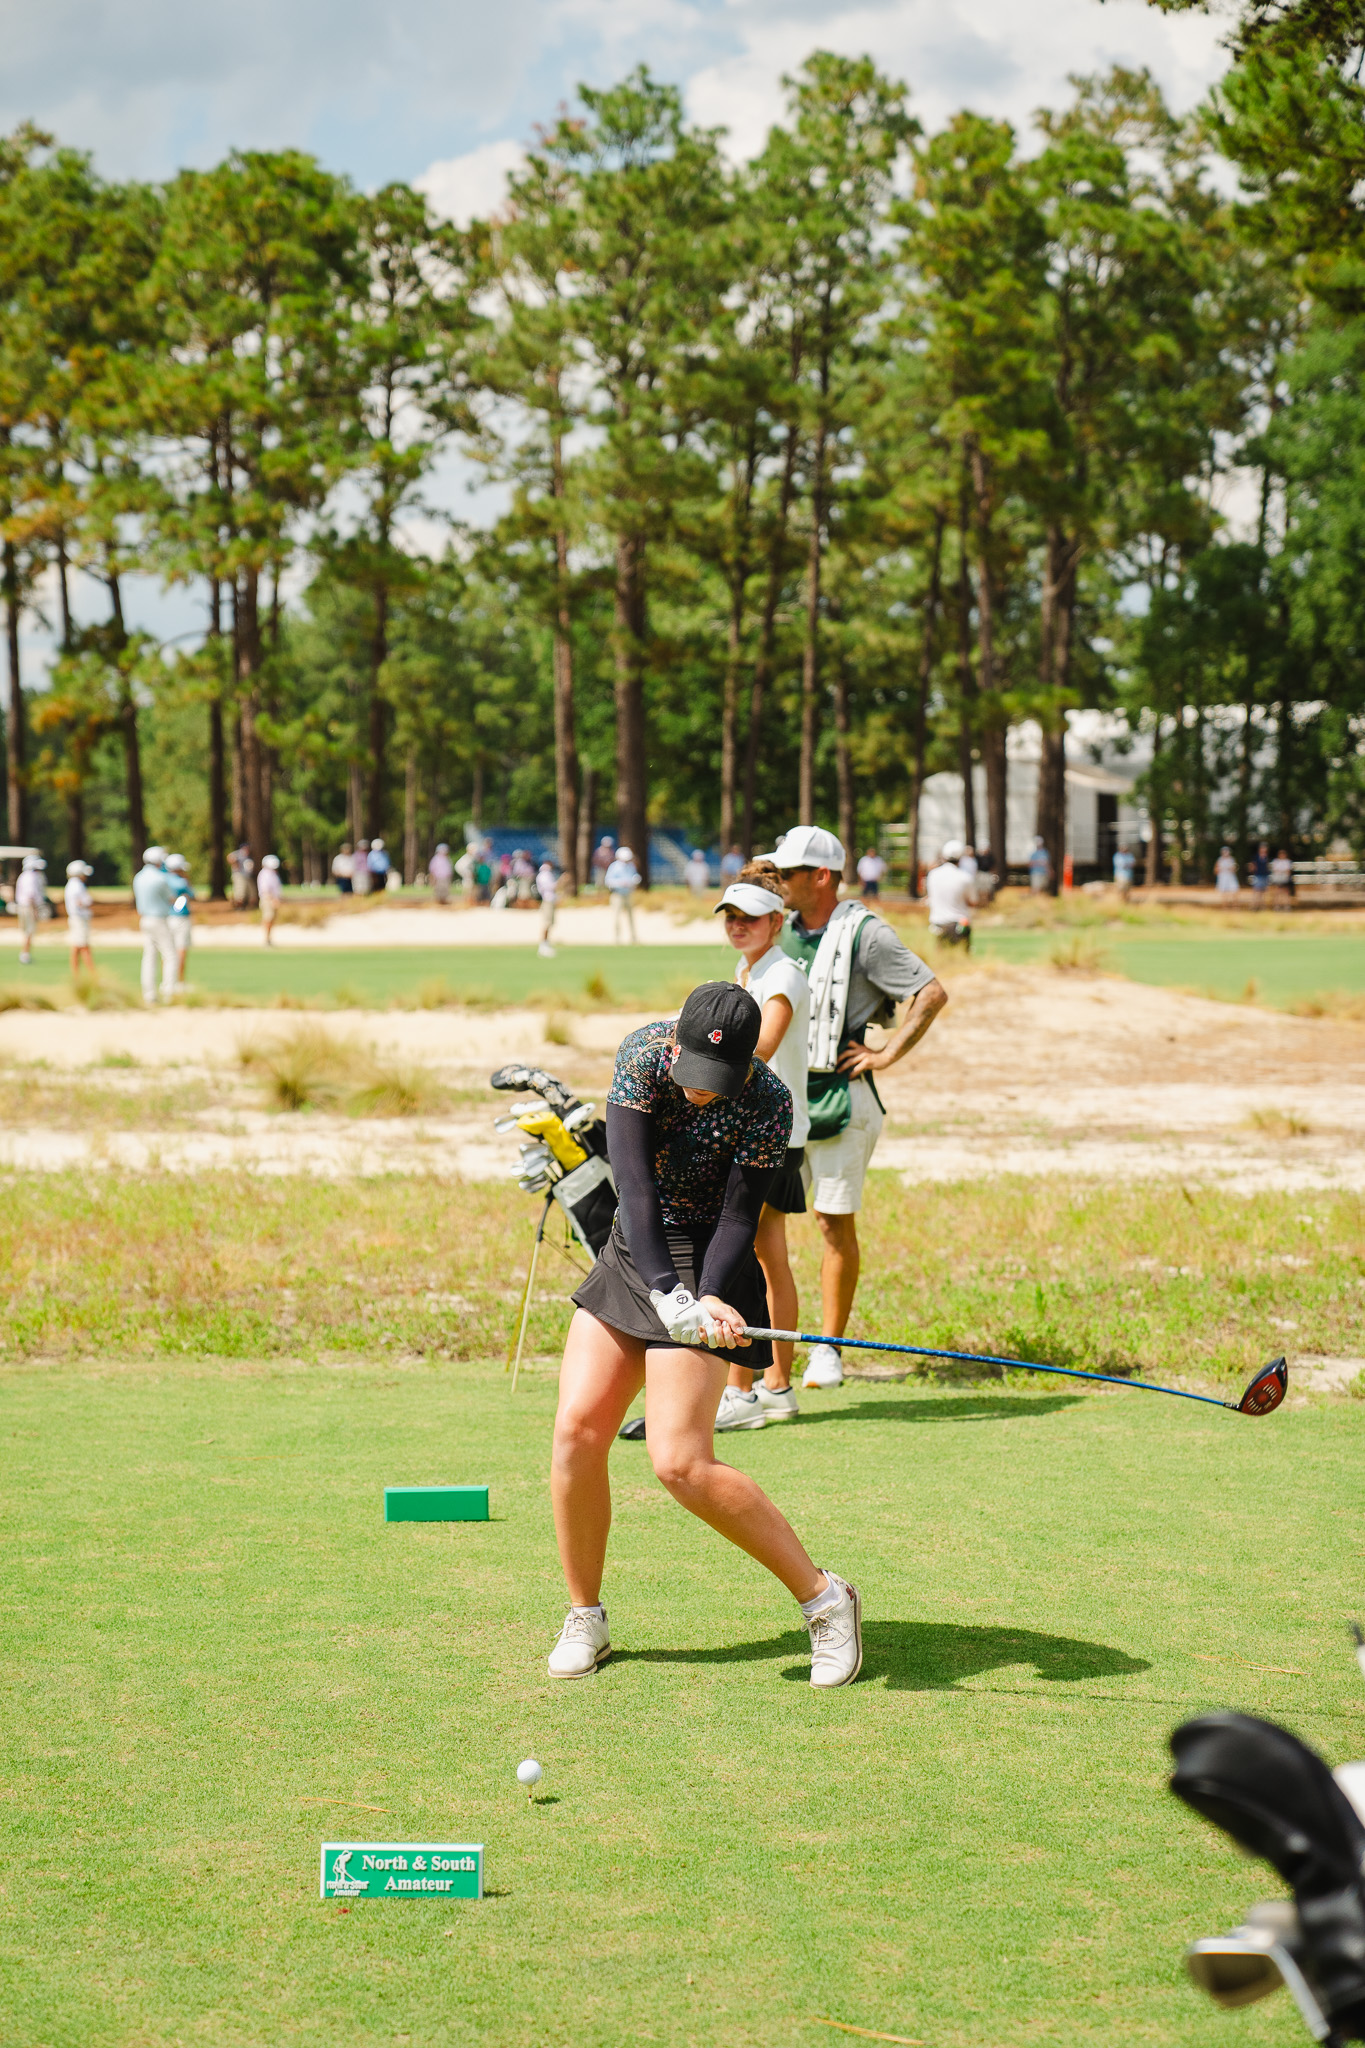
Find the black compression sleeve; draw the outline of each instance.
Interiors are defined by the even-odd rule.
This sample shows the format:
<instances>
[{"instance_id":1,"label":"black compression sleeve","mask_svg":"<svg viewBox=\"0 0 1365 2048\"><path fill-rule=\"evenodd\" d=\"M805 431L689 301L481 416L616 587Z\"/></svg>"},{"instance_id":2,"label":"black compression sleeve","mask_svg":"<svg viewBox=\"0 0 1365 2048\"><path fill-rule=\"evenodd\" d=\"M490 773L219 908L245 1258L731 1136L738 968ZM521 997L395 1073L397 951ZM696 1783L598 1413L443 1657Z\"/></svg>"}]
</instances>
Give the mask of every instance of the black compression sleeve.
<instances>
[{"instance_id":1,"label":"black compression sleeve","mask_svg":"<svg viewBox=\"0 0 1365 2048\"><path fill-rule=\"evenodd\" d=\"M650 1288L670 1294L680 1283L668 1248L650 1156L650 1120L646 1112L608 1103L606 1113L608 1156L617 1185L620 1221L633 1264Z\"/></svg>"},{"instance_id":2,"label":"black compression sleeve","mask_svg":"<svg viewBox=\"0 0 1365 2048\"><path fill-rule=\"evenodd\" d=\"M775 1169L736 1165L731 1168L721 1214L706 1251L697 1290L698 1298L709 1294L724 1300L726 1288L742 1261L752 1249L762 1206L775 1176Z\"/></svg>"}]
</instances>

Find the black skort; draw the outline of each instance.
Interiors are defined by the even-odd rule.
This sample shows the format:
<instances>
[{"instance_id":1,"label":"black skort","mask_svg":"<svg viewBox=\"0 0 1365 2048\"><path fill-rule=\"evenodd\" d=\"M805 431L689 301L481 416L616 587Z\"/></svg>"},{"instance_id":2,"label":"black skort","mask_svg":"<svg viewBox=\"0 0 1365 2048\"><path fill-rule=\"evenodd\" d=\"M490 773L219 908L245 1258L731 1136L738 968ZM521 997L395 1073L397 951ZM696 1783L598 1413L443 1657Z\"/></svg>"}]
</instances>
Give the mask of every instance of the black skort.
<instances>
[{"instance_id":1,"label":"black skort","mask_svg":"<svg viewBox=\"0 0 1365 2048\"><path fill-rule=\"evenodd\" d=\"M783 1214L806 1214L806 1179L803 1171L804 1147L794 1147L787 1150L782 1166L777 1169L765 1199L765 1205Z\"/></svg>"},{"instance_id":2,"label":"black skort","mask_svg":"<svg viewBox=\"0 0 1365 2048\"><path fill-rule=\"evenodd\" d=\"M623 1335L662 1349L671 1344L650 1301L650 1288L634 1266L618 1219L591 1271L572 1297L575 1304ZM762 1270L752 1249L727 1284L724 1299L752 1327L769 1327L770 1313ZM680 1283L694 1294L712 1229L708 1227L694 1233L665 1228L666 1241ZM767 1340L756 1340L745 1348L721 1348L709 1354L763 1373L772 1362L772 1345Z\"/></svg>"}]
</instances>

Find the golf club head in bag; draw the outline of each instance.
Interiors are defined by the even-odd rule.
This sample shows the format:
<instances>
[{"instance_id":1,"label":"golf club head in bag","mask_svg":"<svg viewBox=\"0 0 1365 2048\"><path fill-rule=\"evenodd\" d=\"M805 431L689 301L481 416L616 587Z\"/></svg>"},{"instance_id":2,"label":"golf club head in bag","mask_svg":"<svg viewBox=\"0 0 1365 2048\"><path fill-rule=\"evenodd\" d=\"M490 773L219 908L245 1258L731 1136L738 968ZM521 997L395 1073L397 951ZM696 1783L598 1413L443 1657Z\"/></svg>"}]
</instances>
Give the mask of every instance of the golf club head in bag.
<instances>
[{"instance_id":1,"label":"golf club head in bag","mask_svg":"<svg viewBox=\"0 0 1365 2048\"><path fill-rule=\"evenodd\" d=\"M1324 1761L1286 1730L1230 1710L1202 1716L1176 1729L1169 1742L1177 1765L1170 1782L1173 1793L1252 1854L1270 1862L1295 1895L1298 1943L1284 1947L1303 1977L1328 2030L1317 2037L1337 2046L1365 2035L1365 1825Z\"/></svg>"},{"instance_id":2,"label":"golf club head in bag","mask_svg":"<svg viewBox=\"0 0 1365 2048\"><path fill-rule=\"evenodd\" d=\"M501 1067L490 1076L490 1084L494 1089L506 1091L533 1091L539 1094L555 1112L563 1118L580 1106L579 1100L565 1085L543 1070L512 1062Z\"/></svg>"}]
</instances>

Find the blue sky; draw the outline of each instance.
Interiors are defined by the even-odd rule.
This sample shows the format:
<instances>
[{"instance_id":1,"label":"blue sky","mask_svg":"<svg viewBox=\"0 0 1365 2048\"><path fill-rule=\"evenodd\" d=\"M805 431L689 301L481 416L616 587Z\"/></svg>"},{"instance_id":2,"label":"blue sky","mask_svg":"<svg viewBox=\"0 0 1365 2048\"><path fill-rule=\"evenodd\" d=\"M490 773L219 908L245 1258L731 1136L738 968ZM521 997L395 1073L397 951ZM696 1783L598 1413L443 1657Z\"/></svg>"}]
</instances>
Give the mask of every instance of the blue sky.
<instances>
[{"instance_id":1,"label":"blue sky","mask_svg":"<svg viewBox=\"0 0 1365 2048\"><path fill-rule=\"evenodd\" d=\"M31 119L93 155L105 176L160 178L187 164L205 166L233 147L304 147L366 188L397 178L416 181L456 218L493 207L518 146L585 82L607 85L641 62L684 87L691 117L729 130L736 155L755 150L782 109L781 78L818 46L872 57L909 87L915 113L931 129L964 104L1026 127L1033 109L1068 97L1067 74L1121 63L1150 66L1177 108L1193 105L1222 67L1217 24L1197 15L1166 16L1139 0L797 0L387 0L383 7L346 0L153 0L0 0L0 125ZM197 609L144 583L128 592L133 618L162 635L181 634L195 623ZM478 517L459 459L444 464L439 491L450 511ZM45 661L46 636L36 622L26 628L30 678Z\"/></svg>"}]
</instances>

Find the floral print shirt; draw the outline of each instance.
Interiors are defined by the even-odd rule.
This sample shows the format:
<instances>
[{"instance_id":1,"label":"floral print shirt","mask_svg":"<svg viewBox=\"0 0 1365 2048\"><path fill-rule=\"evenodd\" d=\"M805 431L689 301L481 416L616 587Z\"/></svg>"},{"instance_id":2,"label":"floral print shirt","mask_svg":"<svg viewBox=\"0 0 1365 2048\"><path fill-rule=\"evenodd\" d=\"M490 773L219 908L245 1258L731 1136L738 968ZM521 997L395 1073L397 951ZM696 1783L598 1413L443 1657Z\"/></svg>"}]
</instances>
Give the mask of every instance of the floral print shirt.
<instances>
[{"instance_id":1,"label":"floral print shirt","mask_svg":"<svg viewBox=\"0 0 1365 2048\"><path fill-rule=\"evenodd\" d=\"M644 1112L652 1119L653 1170L664 1226L681 1229L714 1224L720 1215L732 1165L777 1169L784 1163L793 1121L793 1103L787 1087L765 1063L755 1057L747 1082L737 1098L719 1096L705 1107L694 1107L671 1078L674 1025L669 1021L643 1026L625 1037L618 1052L607 1103Z\"/></svg>"}]
</instances>

